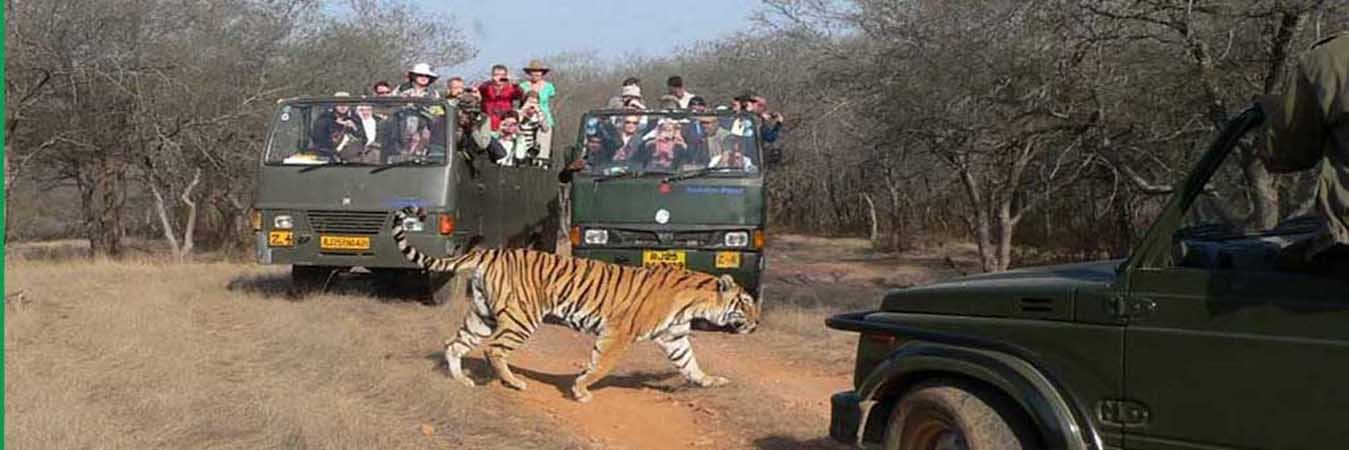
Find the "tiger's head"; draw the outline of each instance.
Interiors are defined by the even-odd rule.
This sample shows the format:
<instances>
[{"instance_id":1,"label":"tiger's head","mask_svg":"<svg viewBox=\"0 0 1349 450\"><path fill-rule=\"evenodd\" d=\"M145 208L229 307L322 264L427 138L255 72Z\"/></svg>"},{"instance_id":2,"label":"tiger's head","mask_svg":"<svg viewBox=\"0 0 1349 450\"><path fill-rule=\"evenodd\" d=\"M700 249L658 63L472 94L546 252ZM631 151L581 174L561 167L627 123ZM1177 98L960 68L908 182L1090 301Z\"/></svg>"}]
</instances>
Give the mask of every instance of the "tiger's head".
<instances>
[{"instance_id":1,"label":"tiger's head","mask_svg":"<svg viewBox=\"0 0 1349 450\"><path fill-rule=\"evenodd\" d=\"M729 274L722 274L717 281L717 293L715 301L716 310L720 312L711 316L708 320L737 334L744 334L752 332L757 328L761 313L760 302L743 289Z\"/></svg>"}]
</instances>

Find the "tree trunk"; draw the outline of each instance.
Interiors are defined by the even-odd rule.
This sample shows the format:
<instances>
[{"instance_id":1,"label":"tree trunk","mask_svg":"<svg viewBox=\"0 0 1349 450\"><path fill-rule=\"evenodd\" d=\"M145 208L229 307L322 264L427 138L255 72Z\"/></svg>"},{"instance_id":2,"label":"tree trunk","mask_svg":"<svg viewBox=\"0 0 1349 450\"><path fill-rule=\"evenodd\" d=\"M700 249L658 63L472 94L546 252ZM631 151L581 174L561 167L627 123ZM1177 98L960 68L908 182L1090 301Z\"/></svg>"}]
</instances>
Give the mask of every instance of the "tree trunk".
<instances>
[{"instance_id":1,"label":"tree trunk","mask_svg":"<svg viewBox=\"0 0 1349 450\"><path fill-rule=\"evenodd\" d=\"M161 226L162 231L166 240L169 244L172 252L176 255L180 254L179 250L180 246L175 234L173 224L169 217L163 197L155 182L148 183L155 201L155 207Z\"/></svg>"},{"instance_id":2,"label":"tree trunk","mask_svg":"<svg viewBox=\"0 0 1349 450\"><path fill-rule=\"evenodd\" d=\"M182 192L180 199L187 207L187 216L185 228L183 234L183 239L182 248L178 249L177 254L179 261L183 262L189 259L194 247L194 238L198 211L196 202L192 200L191 193L200 181L201 172L200 168L197 168L192 179Z\"/></svg>"},{"instance_id":3,"label":"tree trunk","mask_svg":"<svg viewBox=\"0 0 1349 450\"><path fill-rule=\"evenodd\" d=\"M868 210L868 216L870 220L869 241L874 248L880 244L879 227L875 204L869 193L862 193L863 198L867 204Z\"/></svg>"},{"instance_id":4,"label":"tree trunk","mask_svg":"<svg viewBox=\"0 0 1349 450\"><path fill-rule=\"evenodd\" d=\"M95 179L83 186L87 191L82 193L82 200L86 207L87 237L90 242L91 256L119 257L123 254L122 237L124 233L122 218L123 191L125 176L122 165L106 158L97 165Z\"/></svg>"},{"instance_id":5,"label":"tree trunk","mask_svg":"<svg viewBox=\"0 0 1349 450\"><path fill-rule=\"evenodd\" d=\"M967 165L962 164L958 168L961 178L974 213L973 229L980 259L981 271L990 272L997 270L996 258L992 244L990 219L989 209L985 203L983 194L976 180Z\"/></svg>"},{"instance_id":6,"label":"tree trunk","mask_svg":"<svg viewBox=\"0 0 1349 450\"><path fill-rule=\"evenodd\" d=\"M997 215L998 229L997 256L993 271L1005 271L1010 267L1012 243L1015 225L1015 221L1011 213L1011 196L1007 194L1006 198L1000 201L999 210Z\"/></svg>"}]
</instances>

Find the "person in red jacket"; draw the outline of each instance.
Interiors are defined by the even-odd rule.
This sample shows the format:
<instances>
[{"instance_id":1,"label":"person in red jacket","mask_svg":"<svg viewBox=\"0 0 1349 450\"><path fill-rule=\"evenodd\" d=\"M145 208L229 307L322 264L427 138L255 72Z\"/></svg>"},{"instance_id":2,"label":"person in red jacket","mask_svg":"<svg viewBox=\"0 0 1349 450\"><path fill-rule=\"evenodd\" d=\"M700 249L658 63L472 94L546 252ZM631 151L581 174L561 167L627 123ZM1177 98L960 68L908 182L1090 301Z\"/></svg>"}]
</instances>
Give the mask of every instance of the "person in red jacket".
<instances>
[{"instance_id":1,"label":"person in red jacket","mask_svg":"<svg viewBox=\"0 0 1349 450\"><path fill-rule=\"evenodd\" d=\"M516 104L523 100L523 91L509 79L509 72L506 66L498 64L492 67L492 79L480 85L478 89L480 94L483 113L491 120L491 127L494 131L499 128L502 117L506 112L514 110Z\"/></svg>"}]
</instances>

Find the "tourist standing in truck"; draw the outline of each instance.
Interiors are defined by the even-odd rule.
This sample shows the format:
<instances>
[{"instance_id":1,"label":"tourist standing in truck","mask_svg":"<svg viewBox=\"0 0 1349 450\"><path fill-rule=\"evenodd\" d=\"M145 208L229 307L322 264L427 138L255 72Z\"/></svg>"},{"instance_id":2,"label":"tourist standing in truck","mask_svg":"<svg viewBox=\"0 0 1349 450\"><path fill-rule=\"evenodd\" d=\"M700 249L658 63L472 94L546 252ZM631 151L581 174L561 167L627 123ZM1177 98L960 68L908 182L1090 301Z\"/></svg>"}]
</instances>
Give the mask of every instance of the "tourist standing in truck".
<instances>
[{"instance_id":1,"label":"tourist standing in truck","mask_svg":"<svg viewBox=\"0 0 1349 450\"><path fill-rule=\"evenodd\" d=\"M545 79L546 74L551 70L539 60L535 59L530 61L523 70L528 79L521 81L519 87L526 96L536 92L538 99L538 109L542 116L542 125L537 134L538 159L545 160L550 159L552 134L555 124L554 118L551 106L551 100L556 94L555 85Z\"/></svg>"},{"instance_id":2,"label":"tourist standing in truck","mask_svg":"<svg viewBox=\"0 0 1349 450\"><path fill-rule=\"evenodd\" d=\"M482 103L482 109L489 119L493 130L498 130L503 116L508 112L514 111L515 105L523 100L523 92L520 87L510 82L509 72L507 66L498 64L493 66L491 70L491 79L480 85L478 89Z\"/></svg>"},{"instance_id":3,"label":"tourist standing in truck","mask_svg":"<svg viewBox=\"0 0 1349 450\"><path fill-rule=\"evenodd\" d=\"M438 76L430 67L428 63L416 63L407 73L407 77L408 81L400 85L396 90L394 95L405 97L441 98L441 95L433 85Z\"/></svg>"}]
</instances>

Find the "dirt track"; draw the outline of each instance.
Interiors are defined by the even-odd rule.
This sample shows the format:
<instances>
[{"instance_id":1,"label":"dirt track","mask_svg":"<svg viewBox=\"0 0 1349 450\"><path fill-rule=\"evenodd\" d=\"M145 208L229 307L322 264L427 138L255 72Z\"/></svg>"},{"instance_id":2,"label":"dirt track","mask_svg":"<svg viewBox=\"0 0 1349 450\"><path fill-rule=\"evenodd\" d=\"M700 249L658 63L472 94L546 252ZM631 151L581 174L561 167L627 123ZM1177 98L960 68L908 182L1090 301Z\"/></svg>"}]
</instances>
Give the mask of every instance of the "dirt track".
<instances>
[{"instance_id":1,"label":"dirt track","mask_svg":"<svg viewBox=\"0 0 1349 450\"><path fill-rule=\"evenodd\" d=\"M442 341L459 326L463 304L439 309L374 297L363 279L342 280L331 293L294 302L283 295L287 282L283 269L231 263L180 265L150 263L10 260L5 268L9 300L6 305L6 444L14 448L455 448L756 449L840 448L827 440L828 397L850 383L853 336L825 330L822 319L833 312L874 306L885 287L925 282L946 275L937 257L874 255L859 241L786 236L776 241L771 254L766 316L761 331L750 336L696 333L692 344L705 371L732 379L729 386L711 389L689 388L652 344L638 344L594 390L595 399L586 405L570 401L565 390L588 356L591 338L557 327L546 327L512 358L512 366L531 386L521 393L494 382L471 389L449 381L440 362ZM466 362L467 369L482 381L490 371L475 351Z\"/></svg>"}]
</instances>

